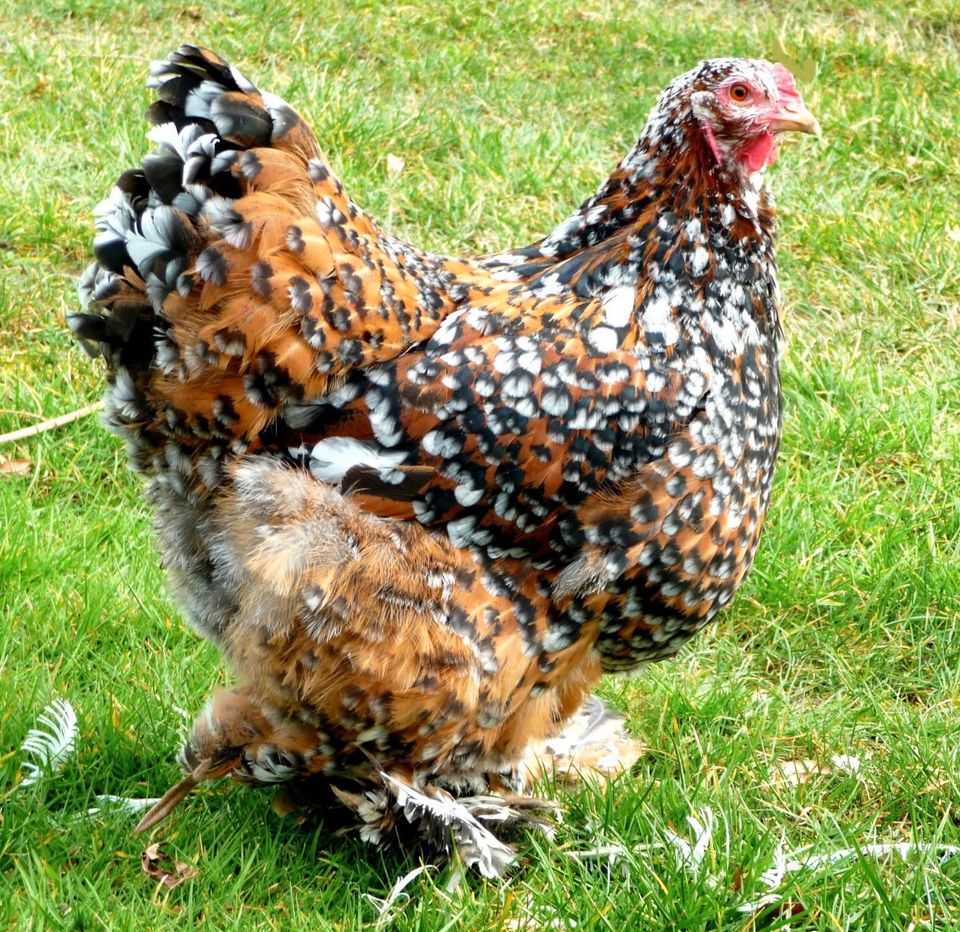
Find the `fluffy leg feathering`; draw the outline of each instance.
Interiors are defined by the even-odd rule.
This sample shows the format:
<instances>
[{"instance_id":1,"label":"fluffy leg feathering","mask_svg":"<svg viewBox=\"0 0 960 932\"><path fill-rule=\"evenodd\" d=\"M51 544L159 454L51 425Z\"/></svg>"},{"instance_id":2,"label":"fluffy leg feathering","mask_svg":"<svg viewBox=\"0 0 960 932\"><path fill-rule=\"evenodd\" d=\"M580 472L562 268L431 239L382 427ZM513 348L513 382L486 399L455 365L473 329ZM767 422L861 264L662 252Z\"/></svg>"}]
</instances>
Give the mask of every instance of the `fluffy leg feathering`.
<instances>
[{"instance_id":1,"label":"fluffy leg feathering","mask_svg":"<svg viewBox=\"0 0 960 932\"><path fill-rule=\"evenodd\" d=\"M420 527L369 516L340 493L283 464L248 458L228 467L229 482L212 500L205 519L208 571L231 601L220 609L229 620L221 629L221 644L242 686L214 697L180 756L187 776L140 825L147 829L168 814L199 781L227 775L254 785L293 783L309 788L321 776L335 785L368 785L387 824L393 807L421 827L428 843L451 834L467 861L491 870L508 855L474 824L471 806L483 814L480 824L506 825L509 808L491 809L490 798L458 803L439 784L472 794L502 785L522 788L526 778L520 764L526 749L574 712L599 674L599 664L587 641L558 652L549 671L518 649L518 606L537 603L536 580L495 597L484 587L484 570L468 552L453 550ZM370 798L358 810L367 840L376 840ZM454 820L439 836L435 817L442 811ZM382 774L407 774L403 792Z\"/></svg>"}]
</instances>

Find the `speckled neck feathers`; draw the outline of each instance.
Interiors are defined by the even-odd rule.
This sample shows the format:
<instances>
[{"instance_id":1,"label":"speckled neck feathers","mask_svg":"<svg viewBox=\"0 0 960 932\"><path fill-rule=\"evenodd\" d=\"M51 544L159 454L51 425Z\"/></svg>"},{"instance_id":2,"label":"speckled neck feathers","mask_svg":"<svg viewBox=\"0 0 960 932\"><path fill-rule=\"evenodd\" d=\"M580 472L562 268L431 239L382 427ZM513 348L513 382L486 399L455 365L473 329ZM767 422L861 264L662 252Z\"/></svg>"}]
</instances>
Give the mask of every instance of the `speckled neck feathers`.
<instances>
[{"instance_id":1,"label":"speckled neck feathers","mask_svg":"<svg viewBox=\"0 0 960 932\"><path fill-rule=\"evenodd\" d=\"M543 239L533 245L488 258L483 265L504 279L512 279L539 295L569 291L579 298L600 298L625 284L638 287L637 307L642 303L644 287L657 283L703 292L703 283L718 271L712 253L719 253L741 266L752 263L760 274L775 274L772 245L775 228L772 198L763 184L763 172L747 172L739 162L719 163L691 102L698 86L736 64L733 60L714 60L674 81L661 95L638 142L596 192ZM776 300L755 308L775 339L778 332Z\"/></svg>"}]
</instances>

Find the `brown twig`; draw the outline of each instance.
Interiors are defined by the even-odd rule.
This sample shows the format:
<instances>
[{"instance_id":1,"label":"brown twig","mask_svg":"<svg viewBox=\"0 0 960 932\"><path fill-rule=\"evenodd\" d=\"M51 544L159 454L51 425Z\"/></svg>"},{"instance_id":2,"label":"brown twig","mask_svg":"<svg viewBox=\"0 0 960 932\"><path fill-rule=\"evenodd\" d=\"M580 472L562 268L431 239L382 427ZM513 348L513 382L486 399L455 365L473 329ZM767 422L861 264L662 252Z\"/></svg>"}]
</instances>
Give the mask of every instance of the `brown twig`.
<instances>
[{"instance_id":1,"label":"brown twig","mask_svg":"<svg viewBox=\"0 0 960 932\"><path fill-rule=\"evenodd\" d=\"M71 412L42 422L37 424L0 435L0 444L21 440L62 426L103 409L104 405L101 401Z\"/></svg>"}]
</instances>

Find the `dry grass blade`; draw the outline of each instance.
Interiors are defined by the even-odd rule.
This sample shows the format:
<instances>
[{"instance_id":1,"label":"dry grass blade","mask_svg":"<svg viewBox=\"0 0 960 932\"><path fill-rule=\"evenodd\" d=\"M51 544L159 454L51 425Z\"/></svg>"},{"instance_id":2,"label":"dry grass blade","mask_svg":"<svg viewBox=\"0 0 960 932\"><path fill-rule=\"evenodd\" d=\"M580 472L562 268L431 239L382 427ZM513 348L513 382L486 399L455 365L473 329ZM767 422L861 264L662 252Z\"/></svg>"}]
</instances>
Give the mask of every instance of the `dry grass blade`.
<instances>
[{"instance_id":1,"label":"dry grass blade","mask_svg":"<svg viewBox=\"0 0 960 932\"><path fill-rule=\"evenodd\" d=\"M33 425L0 435L0 444L22 440L55 429L102 410L104 406L102 401L85 406L85 407L54 418L46 420L38 424Z\"/></svg>"}]
</instances>

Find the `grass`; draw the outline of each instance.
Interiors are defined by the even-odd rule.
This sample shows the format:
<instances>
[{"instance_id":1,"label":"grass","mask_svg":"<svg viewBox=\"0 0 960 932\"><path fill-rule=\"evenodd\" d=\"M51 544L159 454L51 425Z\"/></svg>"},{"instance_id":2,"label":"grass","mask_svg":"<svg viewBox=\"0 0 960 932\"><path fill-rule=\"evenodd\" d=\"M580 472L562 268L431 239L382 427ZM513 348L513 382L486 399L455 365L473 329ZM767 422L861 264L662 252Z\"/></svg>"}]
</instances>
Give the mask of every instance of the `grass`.
<instances>
[{"instance_id":1,"label":"grass","mask_svg":"<svg viewBox=\"0 0 960 932\"><path fill-rule=\"evenodd\" d=\"M80 407L100 395L99 374L65 334L63 319L89 251L92 207L120 172L144 154L145 63L187 39L213 46L307 114L353 195L400 234L435 250L480 252L532 240L581 200L632 143L659 88L701 57L721 54L776 55L779 48L818 69L802 90L825 128L824 142L789 145L771 176L780 206L782 287L786 296L785 439L774 500L755 570L731 609L678 659L601 689L651 748L633 776L565 798L568 815L556 842L525 841L523 865L502 885L469 880L450 893L446 868L418 875L388 922L399 929L580 927L606 929L945 929L960 926L960 859L859 857L787 877L783 905L753 914L736 908L764 892L760 879L781 843L789 858L882 842L960 845L960 419L960 5L944 0L878 6L866 0L821 3L627 2L460 3L455 14L437 3L257 4L244 0L208 8L155 0L119 7L109 0L6 0L0 14L0 433ZM177 777L173 754L190 713L223 677L216 651L189 634L165 592L139 482L127 472L117 443L92 418L0 449L3 458L29 462L28 475L0 474L0 913L9 928L357 928L377 921L375 904L416 861L283 823L269 811L268 796L225 785L197 794L160 833L172 853L199 869L198 877L170 891L142 875L129 815L109 810L87 817L97 794L157 795ZM60 775L33 788L18 788L19 745L44 705L67 696L80 717L79 748ZM668 830L690 837L687 819L707 806L718 822L699 874L682 869L667 843ZM616 863L573 861L562 852L613 843L629 849ZM861 759L855 775L830 765L837 753ZM784 779L793 761L817 763L802 780ZM387 153L406 162L396 179L387 174Z\"/></svg>"}]
</instances>

